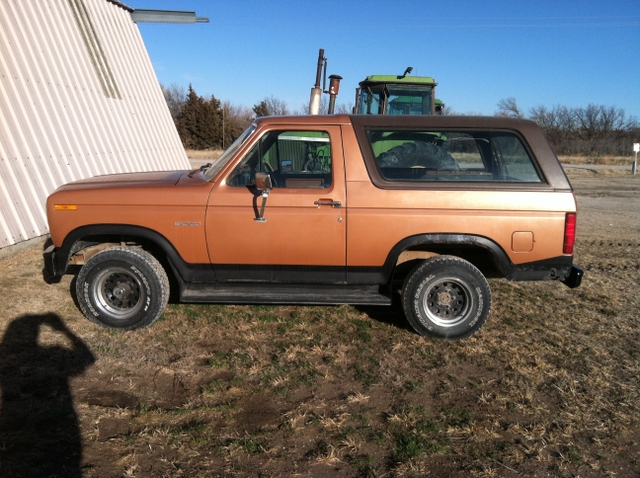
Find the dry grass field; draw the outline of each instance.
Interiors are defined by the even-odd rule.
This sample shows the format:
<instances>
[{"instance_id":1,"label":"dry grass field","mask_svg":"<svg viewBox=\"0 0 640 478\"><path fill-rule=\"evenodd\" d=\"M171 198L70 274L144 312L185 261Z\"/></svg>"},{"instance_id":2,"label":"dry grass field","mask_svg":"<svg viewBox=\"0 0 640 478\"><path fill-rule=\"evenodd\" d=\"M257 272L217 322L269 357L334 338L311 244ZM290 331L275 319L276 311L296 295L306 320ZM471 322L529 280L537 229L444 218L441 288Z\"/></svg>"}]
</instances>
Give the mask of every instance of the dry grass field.
<instances>
[{"instance_id":1,"label":"dry grass field","mask_svg":"<svg viewBox=\"0 0 640 478\"><path fill-rule=\"evenodd\" d=\"M193 161L210 161L216 159L221 156L224 151L222 150L192 150L188 149L186 152L188 158Z\"/></svg>"},{"instance_id":2,"label":"dry grass field","mask_svg":"<svg viewBox=\"0 0 640 478\"><path fill-rule=\"evenodd\" d=\"M560 161L564 164L582 165L589 164L598 165L623 166L627 166L630 168L633 161L633 157L627 156L628 157L616 156L597 156L593 157L585 156L559 156Z\"/></svg>"},{"instance_id":3,"label":"dry grass field","mask_svg":"<svg viewBox=\"0 0 640 478\"><path fill-rule=\"evenodd\" d=\"M576 260L587 272L582 286L574 291L554 282L517 283L491 279L495 308L483 331L470 339L454 342L426 339L410 331L399 309L367 307L234 306L172 304L154 327L136 332L121 332L98 328L82 317L71 298L72 277L52 286L41 281L41 244L0 260L0 285L5 297L0 320L0 362L2 397L0 412L0 476L131 477L611 477L640 477L640 179L625 171L567 169L578 194L580 208Z\"/></svg>"}]
</instances>

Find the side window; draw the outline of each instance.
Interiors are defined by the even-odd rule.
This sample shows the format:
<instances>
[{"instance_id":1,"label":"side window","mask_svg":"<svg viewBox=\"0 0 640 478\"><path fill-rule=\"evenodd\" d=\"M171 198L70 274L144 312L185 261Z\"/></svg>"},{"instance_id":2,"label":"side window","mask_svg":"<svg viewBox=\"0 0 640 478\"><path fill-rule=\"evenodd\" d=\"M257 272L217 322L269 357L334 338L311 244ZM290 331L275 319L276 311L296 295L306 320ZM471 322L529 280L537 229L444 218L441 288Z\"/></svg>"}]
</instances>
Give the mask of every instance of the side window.
<instances>
[{"instance_id":1,"label":"side window","mask_svg":"<svg viewBox=\"0 0 640 478\"><path fill-rule=\"evenodd\" d=\"M541 182L540 176L533 165L527 152L516 136L498 136L492 139L494 149L499 163L502 168L505 180L529 182Z\"/></svg>"},{"instance_id":2,"label":"side window","mask_svg":"<svg viewBox=\"0 0 640 478\"><path fill-rule=\"evenodd\" d=\"M368 131L367 134L379 173L387 181L418 181L422 182L441 181L450 181L465 182L471 181L512 182L541 182L533 162L517 135L500 132L437 131Z\"/></svg>"},{"instance_id":3,"label":"side window","mask_svg":"<svg viewBox=\"0 0 640 478\"><path fill-rule=\"evenodd\" d=\"M331 151L329 133L322 131L289 131L272 131L264 134L257 143L234 170L227 179L227 183L231 186L250 186L254 184L254 176L257 171L266 172L270 174L274 188L328 188L332 182L332 170Z\"/></svg>"},{"instance_id":4,"label":"side window","mask_svg":"<svg viewBox=\"0 0 640 478\"><path fill-rule=\"evenodd\" d=\"M484 140L479 140L467 134L449 134L447 137L446 146L447 150L451 155L460 169L466 171L472 171L480 173L488 172L483 159L481 147L488 145L488 141Z\"/></svg>"}]
</instances>

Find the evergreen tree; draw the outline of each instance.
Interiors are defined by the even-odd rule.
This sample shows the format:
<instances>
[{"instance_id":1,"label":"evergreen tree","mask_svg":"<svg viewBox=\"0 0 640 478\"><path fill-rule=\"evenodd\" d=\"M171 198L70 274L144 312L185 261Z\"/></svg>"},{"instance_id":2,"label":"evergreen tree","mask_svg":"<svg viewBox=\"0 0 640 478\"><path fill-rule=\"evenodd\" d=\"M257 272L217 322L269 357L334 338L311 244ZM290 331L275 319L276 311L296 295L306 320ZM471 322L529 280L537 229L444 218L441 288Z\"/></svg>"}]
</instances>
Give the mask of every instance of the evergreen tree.
<instances>
[{"instance_id":1,"label":"evergreen tree","mask_svg":"<svg viewBox=\"0 0 640 478\"><path fill-rule=\"evenodd\" d=\"M182 106L176 120L176 126L181 139L185 148L190 149L209 149L221 147L222 142L222 126L220 102L213 96L207 101L196 93L192 86L193 85L189 85L186 101Z\"/></svg>"},{"instance_id":2,"label":"evergreen tree","mask_svg":"<svg viewBox=\"0 0 640 478\"><path fill-rule=\"evenodd\" d=\"M268 116L270 115L269 108L266 102L263 100L258 104L254 105L252 109L257 117Z\"/></svg>"},{"instance_id":3,"label":"evergreen tree","mask_svg":"<svg viewBox=\"0 0 640 478\"><path fill-rule=\"evenodd\" d=\"M205 104L205 122L203 126L203 141L205 144L205 149L219 149L222 145L222 115L221 102L212 94L210 98Z\"/></svg>"},{"instance_id":4,"label":"evergreen tree","mask_svg":"<svg viewBox=\"0 0 640 478\"><path fill-rule=\"evenodd\" d=\"M204 103L201 97L197 95L191 84L189 84L186 101L181 107L176 119L176 126L180 137L185 148L192 149L199 149L200 143L199 125L204 121Z\"/></svg>"}]
</instances>

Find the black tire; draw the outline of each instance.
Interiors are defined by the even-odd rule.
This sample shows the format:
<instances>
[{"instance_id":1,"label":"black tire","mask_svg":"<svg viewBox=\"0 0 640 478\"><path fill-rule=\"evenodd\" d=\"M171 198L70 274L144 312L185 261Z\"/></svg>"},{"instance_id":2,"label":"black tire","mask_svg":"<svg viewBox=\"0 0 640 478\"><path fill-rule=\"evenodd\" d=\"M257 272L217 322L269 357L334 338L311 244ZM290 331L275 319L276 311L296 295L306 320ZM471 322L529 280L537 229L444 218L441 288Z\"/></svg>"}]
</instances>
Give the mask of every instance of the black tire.
<instances>
[{"instance_id":1,"label":"black tire","mask_svg":"<svg viewBox=\"0 0 640 478\"><path fill-rule=\"evenodd\" d=\"M139 248L131 247L112 247L99 252L89 259L80 271L76 284L76 290L78 305L84 315L94 323L110 328L129 330L148 327L158 319L166 307L169 296L169 283L167 275L160 263L149 253Z\"/></svg>"},{"instance_id":2,"label":"black tire","mask_svg":"<svg viewBox=\"0 0 640 478\"><path fill-rule=\"evenodd\" d=\"M402 300L405 316L415 331L421 335L440 338L455 339L467 338L477 332L485 323L490 313L492 299L489 285L485 277L474 265L463 259L453 256L436 256L418 264L405 279L402 292Z\"/></svg>"}]
</instances>

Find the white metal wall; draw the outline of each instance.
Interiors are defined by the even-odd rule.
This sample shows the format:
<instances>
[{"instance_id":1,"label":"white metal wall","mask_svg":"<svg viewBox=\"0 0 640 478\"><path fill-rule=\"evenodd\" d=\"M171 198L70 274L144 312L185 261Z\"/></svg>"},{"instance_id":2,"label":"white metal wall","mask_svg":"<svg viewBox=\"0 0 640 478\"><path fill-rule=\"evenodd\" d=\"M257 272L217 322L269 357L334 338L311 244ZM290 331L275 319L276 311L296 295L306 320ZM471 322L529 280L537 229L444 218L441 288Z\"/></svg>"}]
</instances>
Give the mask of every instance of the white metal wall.
<instances>
[{"instance_id":1,"label":"white metal wall","mask_svg":"<svg viewBox=\"0 0 640 478\"><path fill-rule=\"evenodd\" d=\"M151 170L189 169L189 163L170 115L137 26L132 22L128 9L106 0L0 0L0 248L48 233L45 209L46 197L57 187L67 182L103 174Z\"/></svg>"}]
</instances>

